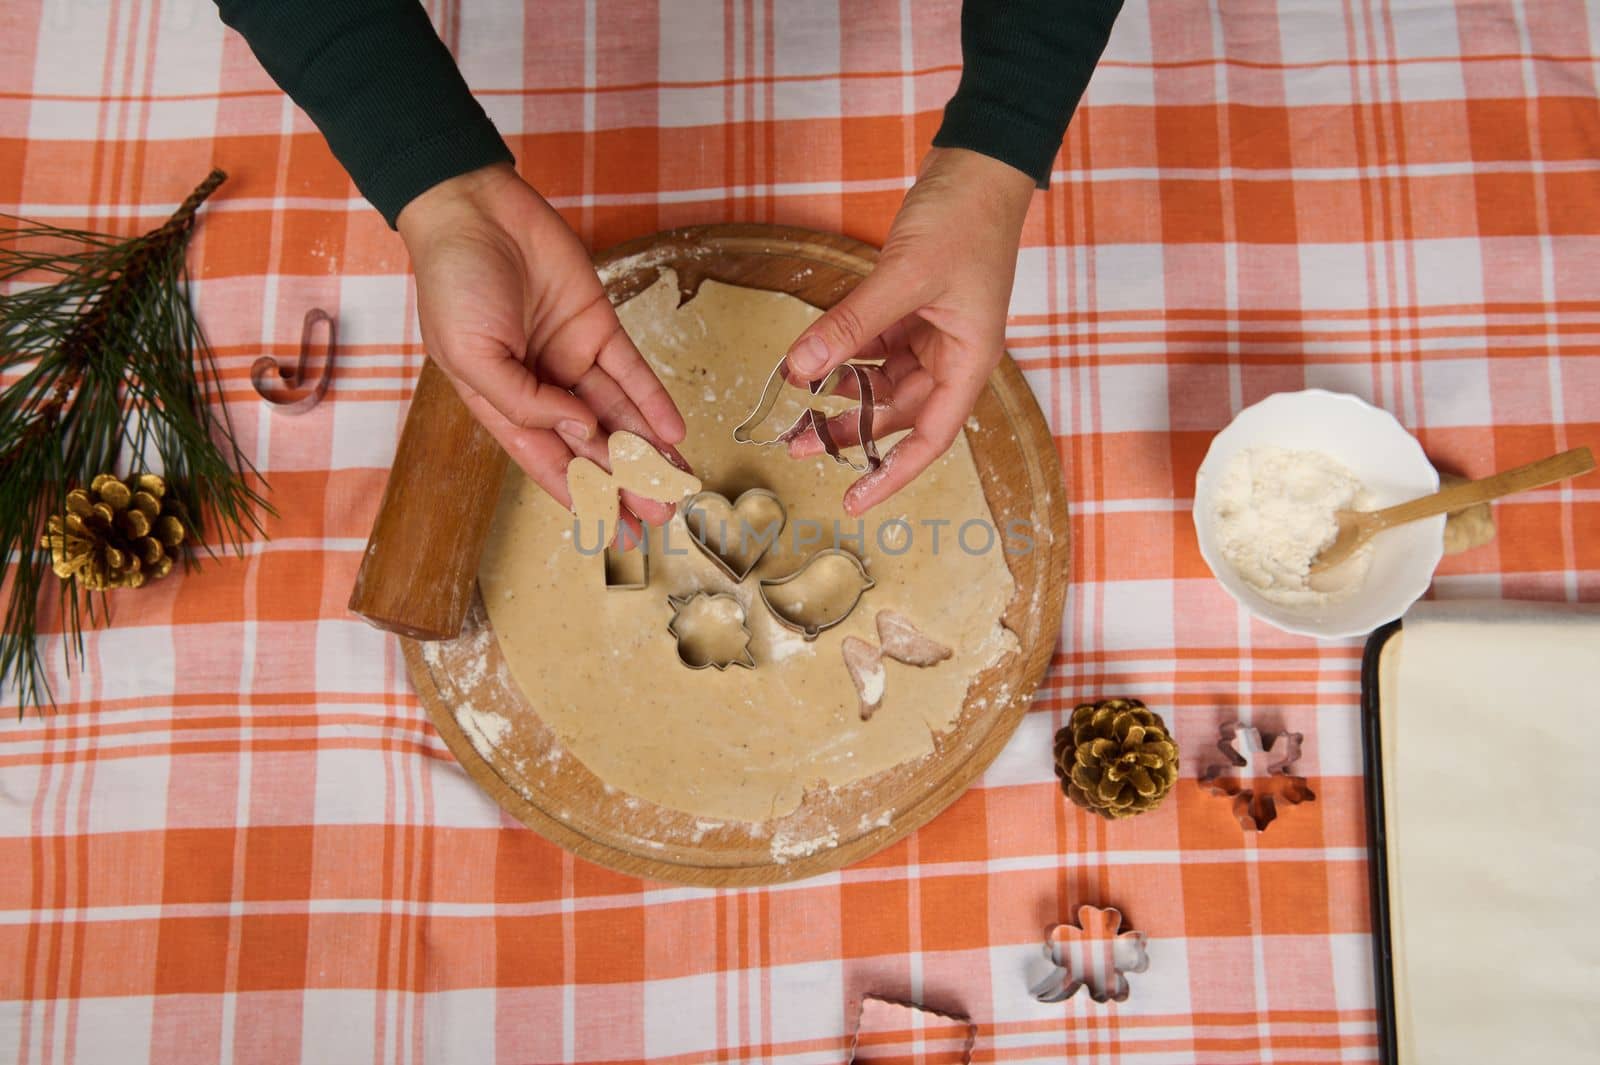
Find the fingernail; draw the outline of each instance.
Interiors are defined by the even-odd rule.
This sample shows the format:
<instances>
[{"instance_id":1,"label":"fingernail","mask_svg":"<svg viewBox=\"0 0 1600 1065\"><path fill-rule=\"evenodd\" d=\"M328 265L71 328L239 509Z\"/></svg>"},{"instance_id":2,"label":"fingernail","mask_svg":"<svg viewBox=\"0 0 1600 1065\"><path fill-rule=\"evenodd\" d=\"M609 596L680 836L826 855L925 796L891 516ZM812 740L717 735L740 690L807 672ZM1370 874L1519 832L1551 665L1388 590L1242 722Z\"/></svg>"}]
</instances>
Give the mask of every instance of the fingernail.
<instances>
[{"instance_id":1,"label":"fingernail","mask_svg":"<svg viewBox=\"0 0 1600 1065\"><path fill-rule=\"evenodd\" d=\"M591 427L585 423L574 419L567 419L559 422L556 427L561 434L580 440L587 440L592 434Z\"/></svg>"},{"instance_id":2,"label":"fingernail","mask_svg":"<svg viewBox=\"0 0 1600 1065\"><path fill-rule=\"evenodd\" d=\"M790 357L790 364L798 373L814 376L826 362L828 357L828 348L820 338L813 335L806 338L797 345Z\"/></svg>"}]
</instances>

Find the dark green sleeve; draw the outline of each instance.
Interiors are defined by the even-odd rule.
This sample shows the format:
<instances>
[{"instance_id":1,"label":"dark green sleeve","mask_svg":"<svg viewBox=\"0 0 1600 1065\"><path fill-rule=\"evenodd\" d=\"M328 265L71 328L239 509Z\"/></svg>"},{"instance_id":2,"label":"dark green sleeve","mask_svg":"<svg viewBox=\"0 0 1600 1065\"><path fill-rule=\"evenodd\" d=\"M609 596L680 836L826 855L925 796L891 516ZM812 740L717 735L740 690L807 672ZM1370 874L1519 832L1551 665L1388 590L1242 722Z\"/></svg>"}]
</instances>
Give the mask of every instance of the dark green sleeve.
<instances>
[{"instance_id":1,"label":"dark green sleeve","mask_svg":"<svg viewBox=\"0 0 1600 1065\"><path fill-rule=\"evenodd\" d=\"M378 209L391 227L405 204L437 183L488 164L512 159L510 151L469 89L418 0L217 0L223 21L243 36L268 73L312 119L363 195Z\"/></svg>"},{"instance_id":2,"label":"dark green sleeve","mask_svg":"<svg viewBox=\"0 0 1600 1065\"><path fill-rule=\"evenodd\" d=\"M945 109L943 122L933 141L935 146L968 148L1018 168L1044 188L1070 119L1107 42L1122 0L964 0L961 19L963 70L957 91Z\"/></svg>"}]
</instances>

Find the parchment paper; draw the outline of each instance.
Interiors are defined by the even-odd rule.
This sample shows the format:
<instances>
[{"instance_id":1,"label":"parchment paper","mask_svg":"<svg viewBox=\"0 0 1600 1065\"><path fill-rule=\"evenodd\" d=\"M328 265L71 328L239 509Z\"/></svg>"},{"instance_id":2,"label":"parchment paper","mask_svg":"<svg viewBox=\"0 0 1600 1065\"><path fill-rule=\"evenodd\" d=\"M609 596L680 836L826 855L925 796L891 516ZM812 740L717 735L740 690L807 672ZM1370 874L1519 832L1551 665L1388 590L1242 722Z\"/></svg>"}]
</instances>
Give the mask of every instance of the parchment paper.
<instances>
[{"instance_id":1,"label":"parchment paper","mask_svg":"<svg viewBox=\"0 0 1600 1065\"><path fill-rule=\"evenodd\" d=\"M1446 602L1417 604L1387 653L1380 691L1399 1048L1404 1065L1517 1061L1576 1062L1600 1060L1600 783L1596 778L1596 729L1600 727L1600 611L1551 604Z\"/></svg>"}]
</instances>

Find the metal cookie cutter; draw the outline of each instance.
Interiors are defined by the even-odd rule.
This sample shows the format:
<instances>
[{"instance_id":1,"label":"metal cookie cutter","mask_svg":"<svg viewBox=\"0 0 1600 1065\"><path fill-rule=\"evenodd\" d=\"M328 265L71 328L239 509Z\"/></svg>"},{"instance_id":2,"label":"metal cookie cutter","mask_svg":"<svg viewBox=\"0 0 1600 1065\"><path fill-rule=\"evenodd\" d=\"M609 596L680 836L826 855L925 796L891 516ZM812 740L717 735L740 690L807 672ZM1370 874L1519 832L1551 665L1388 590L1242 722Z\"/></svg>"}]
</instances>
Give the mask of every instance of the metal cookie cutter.
<instances>
[{"instance_id":1,"label":"metal cookie cutter","mask_svg":"<svg viewBox=\"0 0 1600 1065\"><path fill-rule=\"evenodd\" d=\"M756 666L750 648L751 634L743 605L731 594L697 592L686 596L669 596L668 601L674 612L668 624L668 631L675 639L679 661L688 668L697 670L710 667L722 672L732 664L751 670Z\"/></svg>"},{"instance_id":2,"label":"metal cookie cutter","mask_svg":"<svg viewBox=\"0 0 1600 1065\"><path fill-rule=\"evenodd\" d=\"M1227 764L1209 766L1200 776L1200 787L1209 793L1231 799L1233 813L1243 829L1261 832L1277 819L1281 806L1297 805L1317 798L1305 779L1292 772L1302 752L1303 734L1288 731L1264 734L1253 727L1234 721L1221 725L1217 747L1228 760Z\"/></svg>"},{"instance_id":3,"label":"metal cookie cutter","mask_svg":"<svg viewBox=\"0 0 1600 1065\"><path fill-rule=\"evenodd\" d=\"M971 1065L978 1027L966 1016L874 994L865 994L863 999L847 1065L883 1058L963 1065ZM938 1051L947 1049L947 1053L941 1057Z\"/></svg>"},{"instance_id":4,"label":"metal cookie cutter","mask_svg":"<svg viewBox=\"0 0 1600 1065\"><path fill-rule=\"evenodd\" d=\"M787 524L787 509L777 495L765 488L751 488L742 493L732 503L721 493L707 490L696 493L682 504L682 514L692 542L727 578L737 584L744 581L776 542ZM711 533L711 514L707 511L718 504L727 510L727 515L737 527L737 546L730 552L729 520L720 523L721 536L713 545ZM747 556L743 553L751 549L755 551Z\"/></svg>"},{"instance_id":5,"label":"metal cookie cutter","mask_svg":"<svg viewBox=\"0 0 1600 1065\"><path fill-rule=\"evenodd\" d=\"M304 318L299 353L291 370L281 366L271 355L262 355L252 364L250 375L253 388L263 400L279 413L287 415L303 414L317 405L327 392L331 380L336 343L336 319L321 308L311 308ZM313 333L318 322L326 325L326 346L320 374L309 390L303 395L291 394L304 386ZM274 374L279 383L290 391L290 395L270 394L265 386L268 378Z\"/></svg>"},{"instance_id":6,"label":"metal cookie cutter","mask_svg":"<svg viewBox=\"0 0 1600 1065\"><path fill-rule=\"evenodd\" d=\"M759 593L763 602L780 625L803 636L808 642L847 619L857 606L865 592L876 585L857 556L838 547L819 550L788 576L759 580Z\"/></svg>"},{"instance_id":7,"label":"metal cookie cutter","mask_svg":"<svg viewBox=\"0 0 1600 1065\"><path fill-rule=\"evenodd\" d=\"M621 551L612 546L607 546L602 553L602 563L605 591L629 591L646 589L650 582L650 559L646 545L641 543L629 552ZM635 566L627 561L636 553L639 558Z\"/></svg>"},{"instance_id":8,"label":"metal cookie cutter","mask_svg":"<svg viewBox=\"0 0 1600 1065\"><path fill-rule=\"evenodd\" d=\"M1050 1003L1068 1000L1081 988L1087 987L1091 999L1096 1003L1123 1002L1132 991L1125 974L1146 972L1149 966L1146 933L1122 929L1123 916L1118 909L1083 905L1078 908L1079 925L1057 924L1047 930L1043 952L1054 968L1029 990L1038 1002Z\"/></svg>"},{"instance_id":9,"label":"metal cookie cutter","mask_svg":"<svg viewBox=\"0 0 1600 1065\"><path fill-rule=\"evenodd\" d=\"M807 388L811 396L822 395L846 373L854 375L860 399L857 417L857 436L864 453L864 463L859 465L844 455L828 428L826 415L814 408L808 408L790 428L770 439L756 439L753 431L770 414L786 382L787 357L777 363L766 382L755 408L733 431L734 441L762 446L789 442L809 429L815 431L827 454L836 461L860 473L876 470L882 463L872 432L874 394L868 370L877 367L851 362L842 364L823 377L809 382Z\"/></svg>"}]
</instances>

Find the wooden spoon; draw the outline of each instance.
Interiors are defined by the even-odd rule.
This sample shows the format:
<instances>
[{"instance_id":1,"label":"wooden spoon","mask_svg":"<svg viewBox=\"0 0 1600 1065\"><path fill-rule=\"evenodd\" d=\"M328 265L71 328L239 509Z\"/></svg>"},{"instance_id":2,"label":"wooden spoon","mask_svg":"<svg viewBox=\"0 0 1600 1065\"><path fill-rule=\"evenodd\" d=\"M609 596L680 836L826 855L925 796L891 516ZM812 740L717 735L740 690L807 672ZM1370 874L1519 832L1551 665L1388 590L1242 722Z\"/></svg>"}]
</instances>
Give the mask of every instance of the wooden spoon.
<instances>
[{"instance_id":1,"label":"wooden spoon","mask_svg":"<svg viewBox=\"0 0 1600 1065\"><path fill-rule=\"evenodd\" d=\"M1532 463L1483 478L1455 485L1432 494L1376 511L1367 512L1340 510L1335 513L1338 529L1337 537L1312 560L1310 573L1319 573L1339 564L1379 532L1404 524L1542 486L1583 474L1595 468L1595 461L1588 447L1580 447Z\"/></svg>"}]
</instances>

